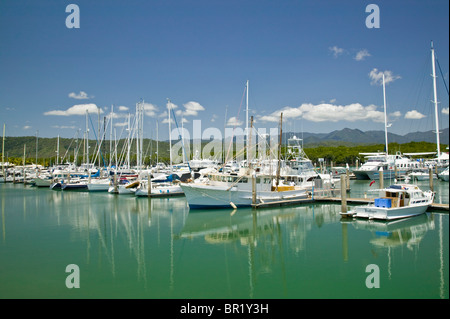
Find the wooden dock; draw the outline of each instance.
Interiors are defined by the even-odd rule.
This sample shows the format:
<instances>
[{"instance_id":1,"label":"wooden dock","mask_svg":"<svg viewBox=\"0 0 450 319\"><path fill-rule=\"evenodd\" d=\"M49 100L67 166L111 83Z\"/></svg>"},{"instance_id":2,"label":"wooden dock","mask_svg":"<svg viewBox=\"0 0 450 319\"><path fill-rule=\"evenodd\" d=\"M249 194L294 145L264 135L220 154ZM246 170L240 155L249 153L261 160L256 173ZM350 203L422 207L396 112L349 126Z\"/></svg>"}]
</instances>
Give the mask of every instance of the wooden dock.
<instances>
[{"instance_id":1,"label":"wooden dock","mask_svg":"<svg viewBox=\"0 0 450 319\"><path fill-rule=\"evenodd\" d=\"M366 204L372 203L374 202L374 198L347 198L347 203ZM449 211L449 204L443 204L433 203L433 204L429 206L428 210L430 210ZM339 197L318 197L314 200L320 202L341 202L341 198Z\"/></svg>"},{"instance_id":2,"label":"wooden dock","mask_svg":"<svg viewBox=\"0 0 450 319\"><path fill-rule=\"evenodd\" d=\"M307 203L313 203L316 201L315 200L309 197L307 198L291 200L285 200L273 202L262 203L252 204L253 209L254 208L259 208L276 207L294 205L302 204Z\"/></svg>"},{"instance_id":3,"label":"wooden dock","mask_svg":"<svg viewBox=\"0 0 450 319\"><path fill-rule=\"evenodd\" d=\"M308 197L308 198L292 200L287 200L272 202L252 204L252 208L259 208L278 207L283 206L296 205L308 203L325 202L330 202L341 203L341 197L313 197L315 198ZM368 204L374 202L374 198L346 198L347 203L360 204ZM434 203L429 206L428 210L435 211L440 211L449 212L449 204L442 204Z\"/></svg>"}]
</instances>

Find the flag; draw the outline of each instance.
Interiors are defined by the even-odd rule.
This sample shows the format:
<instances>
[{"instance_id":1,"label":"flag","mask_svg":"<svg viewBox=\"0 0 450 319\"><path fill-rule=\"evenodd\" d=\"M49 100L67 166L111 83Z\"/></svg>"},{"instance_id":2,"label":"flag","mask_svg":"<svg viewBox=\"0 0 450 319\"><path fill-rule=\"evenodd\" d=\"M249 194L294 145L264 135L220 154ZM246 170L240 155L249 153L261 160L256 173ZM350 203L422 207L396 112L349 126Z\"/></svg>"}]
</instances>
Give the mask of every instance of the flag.
<instances>
[{"instance_id":1,"label":"flag","mask_svg":"<svg viewBox=\"0 0 450 319\"><path fill-rule=\"evenodd\" d=\"M373 186L371 185L375 183L375 180L372 180L369 185L369 186Z\"/></svg>"}]
</instances>

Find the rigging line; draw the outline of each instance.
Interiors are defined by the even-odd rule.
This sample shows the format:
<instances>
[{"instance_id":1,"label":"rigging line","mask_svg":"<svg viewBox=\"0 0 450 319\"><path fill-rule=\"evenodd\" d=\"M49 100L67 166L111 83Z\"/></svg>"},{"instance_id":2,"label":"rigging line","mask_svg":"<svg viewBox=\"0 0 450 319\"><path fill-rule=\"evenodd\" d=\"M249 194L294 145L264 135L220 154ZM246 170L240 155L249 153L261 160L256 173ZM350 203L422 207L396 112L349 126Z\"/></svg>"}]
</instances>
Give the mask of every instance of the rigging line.
<instances>
[{"instance_id":1,"label":"rigging line","mask_svg":"<svg viewBox=\"0 0 450 319\"><path fill-rule=\"evenodd\" d=\"M172 113L176 124L179 137L181 139L182 143L183 150L186 158L187 164L189 168L190 173L191 172L191 168L189 163L189 159L187 157L187 153L185 149L184 142L184 138L183 140L181 133L180 135L180 130L178 126L177 120L175 114L173 110L173 108L171 108Z\"/></svg>"},{"instance_id":2,"label":"rigging line","mask_svg":"<svg viewBox=\"0 0 450 319\"><path fill-rule=\"evenodd\" d=\"M247 88L248 87L246 87L243 93L241 100L240 107L238 111L237 118L236 116L236 121L234 125L230 142L228 149L227 154L225 158L225 162L223 165L225 166L226 161L227 162L228 162L229 154L231 146L233 145L234 133L235 130L238 122L237 122L239 118L240 112L241 111L243 102Z\"/></svg>"},{"instance_id":3,"label":"rigging line","mask_svg":"<svg viewBox=\"0 0 450 319\"><path fill-rule=\"evenodd\" d=\"M442 71L438 60L436 56L436 62L437 60L438 67L440 71L441 76L444 83L444 85L446 89L448 96L449 94L449 90L445 81L444 76Z\"/></svg>"},{"instance_id":4,"label":"rigging line","mask_svg":"<svg viewBox=\"0 0 450 319\"><path fill-rule=\"evenodd\" d=\"M100 144L96 135L94 126L92 120L88 114L88 117L90 121L95 138L97 142L97 145L101 145ZM99 148L99 152L102 158L104 166L106 167L106 163L103 157L103 155L101 151L100 150L100 146Z\"/></svg>"}]
</instances>

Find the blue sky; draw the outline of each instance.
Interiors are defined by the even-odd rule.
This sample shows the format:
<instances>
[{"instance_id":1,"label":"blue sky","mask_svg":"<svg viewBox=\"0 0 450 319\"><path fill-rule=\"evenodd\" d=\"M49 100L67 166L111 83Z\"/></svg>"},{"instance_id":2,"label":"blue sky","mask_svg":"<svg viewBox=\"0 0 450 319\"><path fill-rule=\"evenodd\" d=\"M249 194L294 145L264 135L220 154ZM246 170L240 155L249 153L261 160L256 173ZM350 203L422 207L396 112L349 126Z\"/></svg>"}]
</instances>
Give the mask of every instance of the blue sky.
<instances>
[{"instance_id":1,"label":"blue sky","mask_svg":"<svg viewBox=\"0 0 450 319\"><path fill-rule=\"evenodd\" d=\"M85 131L85 109L90 110L93 123L97 123L97 108L106 116L114 104L115 114L114 122L119 136L128 112L134 114L136 103L143 99L146 104L144 136L155 138L158 119L160 139L168 137L166 110L167 97L175 105L178 123L184 118L186 128L191 131L193 120L201 120L202 129L245 123L243 97L246 80L250 83L249 98L250 114L254 116L257 127L277 127L279 115L283 110L284 130L324 133L349 127L364 130L384 130L383 93L379 80L383 72L386 78L387 111L390 125L389 132L403 134L435 129L432 89L430 44L432 39L447 86L449 78L449 4L448 0L346 1L189 0L72 1L50 0L29 1L17 0L1 0L0 5L0 124L6 123L6 136L33 136L38 132L39 137L73 137L78 130ZM439 128L448 127L448 95L438 68ZM77 4L80 10L80 28L66 28L66 5ZM380 28L366 28L366 5L377 4L380 11Z\"/></svg>"}]
</instances>

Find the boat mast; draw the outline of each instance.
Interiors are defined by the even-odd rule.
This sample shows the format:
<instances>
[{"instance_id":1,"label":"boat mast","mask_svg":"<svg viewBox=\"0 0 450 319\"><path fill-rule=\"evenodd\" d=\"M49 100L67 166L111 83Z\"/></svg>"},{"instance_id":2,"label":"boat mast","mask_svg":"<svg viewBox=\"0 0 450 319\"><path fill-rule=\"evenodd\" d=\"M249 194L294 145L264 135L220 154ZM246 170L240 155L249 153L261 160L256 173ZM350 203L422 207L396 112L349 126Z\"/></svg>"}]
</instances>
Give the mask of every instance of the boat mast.
<instances>
[{"instance_id":1,"label":"boat mast","mask_svg":"<svg viewBox=\"0 0 450 319\"><path fill-rule=\"evenodd\" d=\"M2 169L4 181L6 182L5 167L4 155L5 141L5 124L4 122L3 129L3 135L2 152Z\"/></svg>"},{"instance_id":2,"label":"boat mast","mask_svg":"<svg viewBox=\"0 0 450 319\"><path fill-rule=\"evenodd\" d=\"M112 163L112 148L113 130L113 105L111 105L110 122L110 145L109 150L110 148L109 161L109 166L111 169Z\"/></svg>"},{"instance_id":3,"label":"boat mast","mask_svg":"<svg viewBox=\"0 0 450 319\"><path fill-rule=\"evenodd\" d=\"M280 122L280 132L278 150L278 161L277 165L276 184L276 189L278 190L279 181L280 177L281 156L281 152L282 136L282 120L283 114L281 111Z\"/></svg>"},{"instance_id":4,"label":"boat mast","mask_svg":"<svg viewBox=\"0 0 450 319\"><path fill-rule=\"evenodd\" d=\"M171 110L171 104L170 99L166 99L168 100L167 106L168 110L168 116L169 134L169 160L170 170L172 173L172 148L171 131L171 114L170 116Z\"/></svg>"},{"instance_id":5,"label":"boat mast","mask_svg":"<svg viewBox=\"0 0 450 319\"><path fill-rule=\"evenodd\" d=\"M433 82L434 100L433 102L435 106L435 112L436 132L437 148L438 162L440 162L441 153L440 152L440 139L439 134L438 111L437 91L436 82L435 61L435 55L434 51L433 42L431 42L431 46L432 64L432 72Z\"/></svg>"},{"instance_id":6,"label":"boat mast","mask_svg":"<svg viewBox=\"0 0 450 319\"><path fill-rule=\"evenodd\" d=\"M159 131L158 120L156 120L156 165L158 164L159 158Z\"/></svg>"},{"instance_id":7,"label":"boat mast","mask_svg":"<svg viewBox=\"0 0 450 319\"><path fill-rule=\"evenodd\" d=\"M249 80L247 80L246 85L246 135L247 153L247 165L249 165L249 145L249 133L248 116L248 111L249 101L248 97L249 87Z\"/></svg>"},{"instance_id":8,"label":"boat mast","mask_svg":"<svg viewBox=\"0 0 450 319\"><path fill-rule=\"evenodd\" d=\"M89 166L89 134L88 117L88 109L86 109L86 162L88 168Z\"/></svg>"},{"instance_id":9,"label":"boat mast","mask_svg":"<svg viewBox=\"0 0 450 319\"><path fill-rule=\"evenodd\" d=\"M57 149L56 154L57 152L56 161L56 165L59 165L59 134L57 137Z\"/></svg>"},{"instance_id":10,"label":"boat mast","mask_svg":"<svg viewBox=\"0 0 450 319\"><path fill-rule=\"evenodd\" d=\"M387 121L386 104L386 100L385 83L385 77L383 72L383 90L384 108L384 112L385 130L385 141L386 155L386 159L388 155L388 137L387 128L388 126Z\"/></svg>"},{"instance_id":11,"label":"boat mast","mask_svg":"<svg viewBox=\"0 0 450 319\"><path fill-rule=\"evenodd\" d=\"M38 129L36 132L36 166L38 163Z\"/></svg>"}]
</instances>

